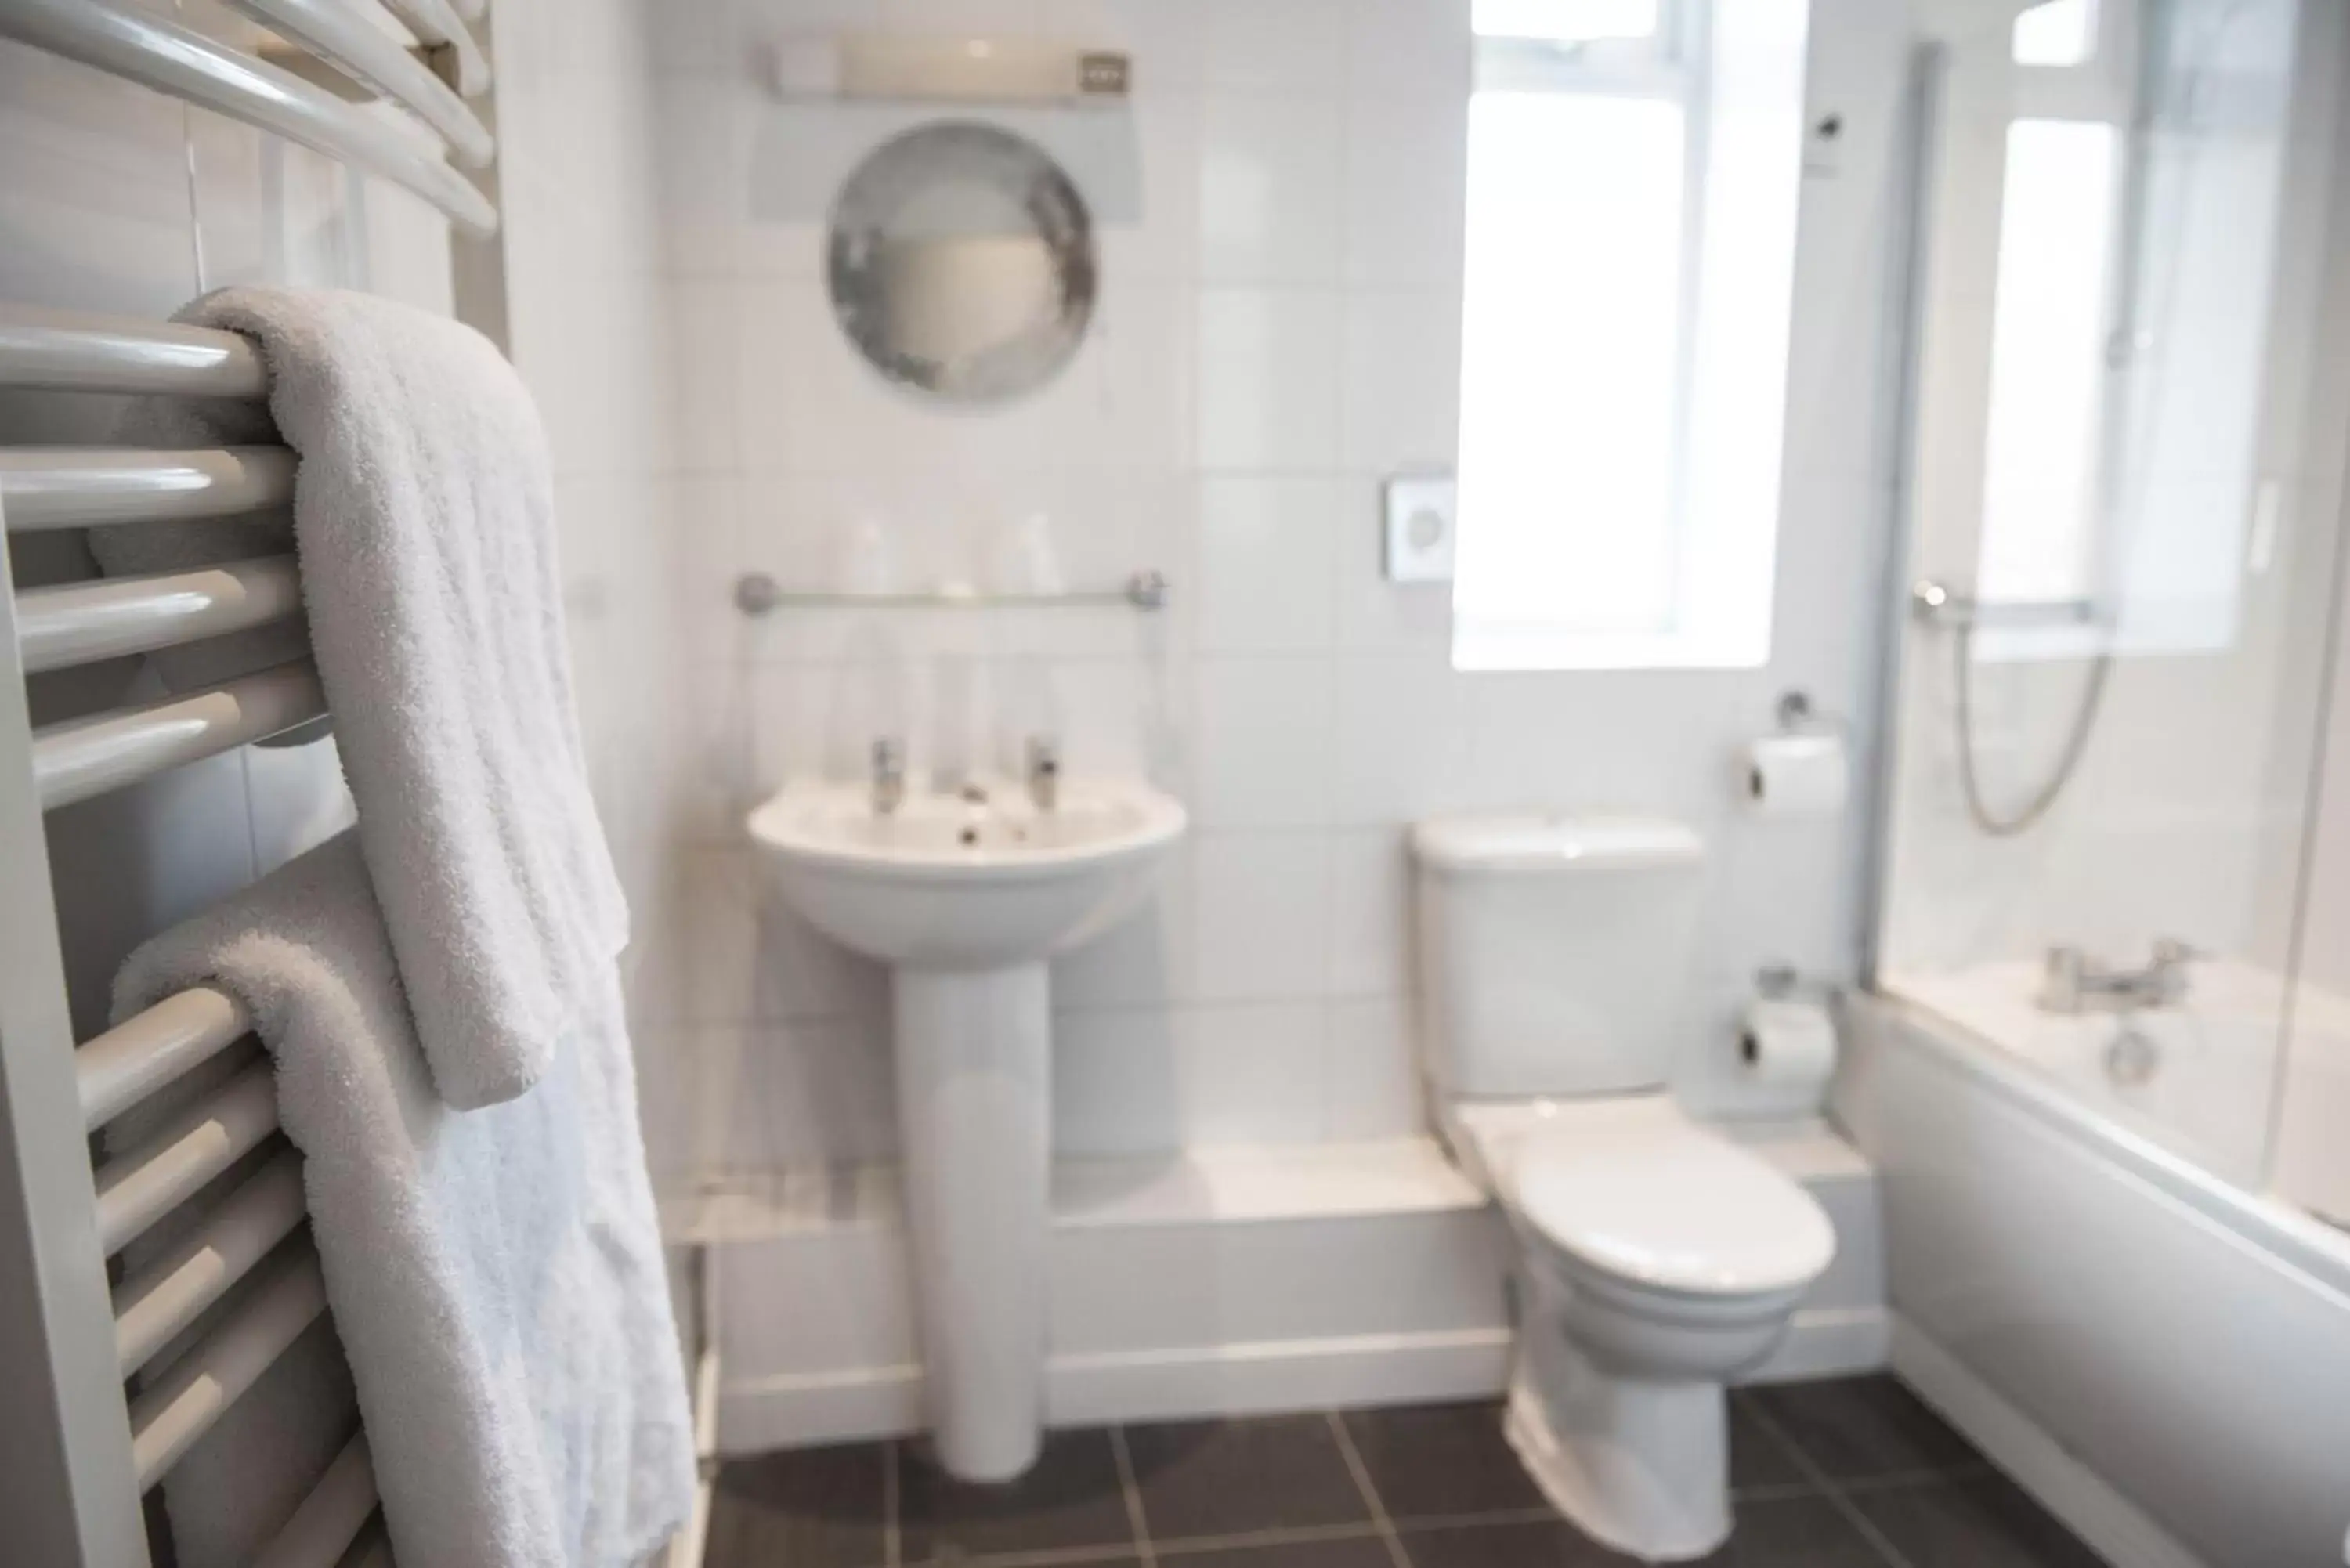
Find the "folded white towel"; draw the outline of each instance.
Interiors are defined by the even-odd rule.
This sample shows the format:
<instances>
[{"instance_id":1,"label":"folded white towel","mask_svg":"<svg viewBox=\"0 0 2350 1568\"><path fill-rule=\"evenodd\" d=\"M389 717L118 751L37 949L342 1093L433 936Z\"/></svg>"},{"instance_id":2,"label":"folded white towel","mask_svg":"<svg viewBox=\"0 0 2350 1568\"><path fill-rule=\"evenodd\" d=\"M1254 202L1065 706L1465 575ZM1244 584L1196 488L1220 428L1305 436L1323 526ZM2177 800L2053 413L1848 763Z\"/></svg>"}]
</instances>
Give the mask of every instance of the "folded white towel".
<instances>
[{"instance_id":1,"label":"folded white towel","mask_svg":"<svg viewBox=\"0 0 2350 1568\"><path fill-rule=\"evenodd\" d=\"M588 790L564 636L546 444L528 393L496 348L468 327L387 299L348 292L237 288L207 295L178 317L253 337L271 372L269 408L283 440L299 455L293 517L311 641L358 813L361 840L435 1085L451 1105L473 1108L518 1096L546 1072L563 1038L592 1019L610 959L627 943L627 906ZM269 549L268 524L234 521L93 530L93 548L109 572L151 571ZM127 428L151 440L254 440L249 413L181 405L143 409ZM175 683L255 663L254 649L287 652L270 634L248 634L223 648L192 649L164 671Z\"/></svg>"},{"instance_id":2,"label":"folded white towel","mask_svg":"<svg viewBox=\"0 0 2350 1568\"><path fill-rule=\"evenodd\" d=\"M345 833L135 951L115 982L118 1019L192 983L217 983L244 1002L276 1064L281 1126L305 1157L306 1195L335 1324L348 1353L395 1553L402 1563L470 1568L619 1568L644 1558L684 1519L694 1488L691 1434L616 975L608 962L595 1003L539 1085L509 1104L459 1113L434 1095L358 842Z\"/></svg>"}]
</instances>

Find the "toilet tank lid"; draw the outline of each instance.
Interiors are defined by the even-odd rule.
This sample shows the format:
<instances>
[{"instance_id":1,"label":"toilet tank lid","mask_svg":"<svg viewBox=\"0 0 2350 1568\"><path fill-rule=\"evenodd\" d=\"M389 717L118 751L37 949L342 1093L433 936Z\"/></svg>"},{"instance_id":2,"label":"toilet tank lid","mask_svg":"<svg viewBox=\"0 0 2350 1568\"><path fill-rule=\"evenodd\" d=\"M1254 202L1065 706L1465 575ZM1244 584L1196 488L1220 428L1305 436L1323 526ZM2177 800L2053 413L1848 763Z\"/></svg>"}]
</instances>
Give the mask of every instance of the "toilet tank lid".
<instances>
[{"instance_id":1,"label":"toilet tank lid","mask_svg":"<svg viewBox=\"0 0 2350 1568\"><path fill-rule=\"evenodd\" d=\"M1550 871L1602 870L1694 864L1702 858L1703 843L1693 828L1672 819L1653 816L1513 814L1440 817L1417 823L1410 833L1413 857L1423 865L1448 871Z\"/></svg>"}]
</instances>

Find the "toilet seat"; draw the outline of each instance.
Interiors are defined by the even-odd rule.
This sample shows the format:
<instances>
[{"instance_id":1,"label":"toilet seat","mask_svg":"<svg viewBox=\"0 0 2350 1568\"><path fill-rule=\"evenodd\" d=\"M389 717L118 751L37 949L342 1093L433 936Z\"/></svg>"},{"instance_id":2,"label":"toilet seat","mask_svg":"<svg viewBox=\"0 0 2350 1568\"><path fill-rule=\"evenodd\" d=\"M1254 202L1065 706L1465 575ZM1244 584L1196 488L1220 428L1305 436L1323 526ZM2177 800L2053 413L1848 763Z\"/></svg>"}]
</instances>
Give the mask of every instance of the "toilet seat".
<instances>
[{"instance_id":1,"label":"toilet seat","mask_svg":"<svg viewBox=\"0 0 2350 1568\"><path fill-rule=\"evenodd\" d=\"M1802 1291L1825 1269L1835 1251L1834 1231L1814 1199L1782 1171L1687 1119L1663 1096L1555 1106L1510 1150L1508 1194L1518 1218L1586 1288L1643 1303L1669 1315L1704 1319L1770 1309Z\"/></svg>"}]
</instances>

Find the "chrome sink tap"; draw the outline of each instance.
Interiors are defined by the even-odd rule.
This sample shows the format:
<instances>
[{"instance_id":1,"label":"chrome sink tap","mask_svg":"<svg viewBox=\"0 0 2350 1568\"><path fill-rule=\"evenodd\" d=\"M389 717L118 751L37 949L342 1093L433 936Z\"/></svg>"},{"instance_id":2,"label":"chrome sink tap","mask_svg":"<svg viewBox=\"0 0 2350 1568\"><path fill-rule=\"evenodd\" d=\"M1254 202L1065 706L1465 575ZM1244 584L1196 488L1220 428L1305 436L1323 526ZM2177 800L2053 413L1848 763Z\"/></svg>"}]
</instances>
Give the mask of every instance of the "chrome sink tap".
<instances>
[{"instance_id":1,"label":"chrome sink tap","mask_svg":"<svg viewBox=\"0 0 2350 1568\"><path fill-rule=\"evenodd\" d=\"M1030 736L1025 744L1025 783L1030 800L1038 811L1050 812L1057 807L1061 766L1058 743L1051 736Z\"/></svg>"},{"instance_id":2,"label":"chrome sink tap","mask_svg":"<svg viewBox=\"0 0 2350 1568\"><path fill-rule=\"evenodd\" d=\"M2043 984L2037 1004L2043 1010L2067 1015L2095 1012L2127 1012L2176 1005L2184 1000L2189 990L2189 963L2207 956L2185 942L2165 937L2155 941L2149 961L2139 969L2109 966L2073 947L2054 947L2047 951Z\"/></svg>"},{"instance_id":3,"label":"chrome sink tap","mask_svg":"<svg viewBox=\"0 0 2350 1568\"><path fill-rule=\"evenodd\" d=\"M903 743L895 738L882 737L873 741L870 753L871 763L870 798L872 809L878 816L893 815L903 803L905 789L905 759Z\"/></svg>"}]
</instances>

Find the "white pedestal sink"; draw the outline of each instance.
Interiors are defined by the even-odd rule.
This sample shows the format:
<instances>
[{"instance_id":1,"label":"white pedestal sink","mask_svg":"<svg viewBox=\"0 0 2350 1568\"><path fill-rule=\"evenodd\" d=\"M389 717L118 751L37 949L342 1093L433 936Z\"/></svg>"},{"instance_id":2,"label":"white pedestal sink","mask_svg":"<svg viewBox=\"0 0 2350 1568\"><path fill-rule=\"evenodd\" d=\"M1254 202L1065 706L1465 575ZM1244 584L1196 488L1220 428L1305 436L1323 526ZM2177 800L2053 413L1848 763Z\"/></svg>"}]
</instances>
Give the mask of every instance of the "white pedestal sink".
<instances>
[{"instance_id":1,"label":"white pedestal sink","mask_svg":"<svg viewBox=\"0 0 2350 1568\"><path fill-rule=\"evenodd\" d=\"M1021 1473L1035 1458L1042 1430L1050 1154L1050 1014L1046 959L1096 937L1139 905L1187 821L1180 804L1140 784L1067 780L1055 810L1037 810L1011 784L987 803L910 794L895 813L878 815L862 790L789 786L750 815L748 826L792 907L837 941L891 965L901 1161L933 1438L941 1465L962 1479L999 1481Z\"/></svg>"}]
</instances>

